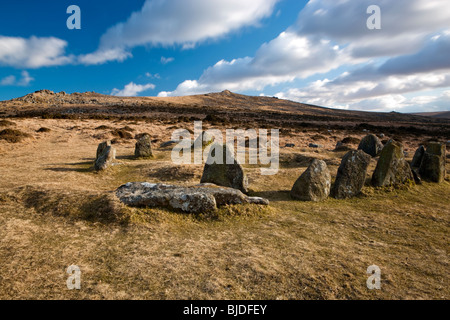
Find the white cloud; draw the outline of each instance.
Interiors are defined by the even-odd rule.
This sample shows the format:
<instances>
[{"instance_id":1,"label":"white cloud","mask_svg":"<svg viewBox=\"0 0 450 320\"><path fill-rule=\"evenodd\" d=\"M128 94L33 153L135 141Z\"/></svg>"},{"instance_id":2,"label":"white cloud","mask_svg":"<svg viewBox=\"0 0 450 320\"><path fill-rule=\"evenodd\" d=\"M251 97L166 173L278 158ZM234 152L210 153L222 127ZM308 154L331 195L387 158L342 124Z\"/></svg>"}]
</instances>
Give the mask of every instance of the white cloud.
<instances>
[{"instance_id":1,"label":"white cloud","mask_svg":"<svg viewBox=\"0 0 450 320\"><path fill-rule=\"evenodd\" d=\"M439 88L450 87L450 60L447 55L450 50L450 31L446 30L450 16L450 3L446 0L431 0L426 2L419 0L380 0L375 3L381 7L382 15L382 30L369 30L366 26L366 21L369 16L366 12L368 6L374 4L372 0L351 1L345 0L311 0L301 12L296 23L271 41L262 45L253 57L238 58L230 61L222 60L205 70L199 79L183 81L173 92L160 92L160 96L196 94L227 89L234 91L261 90L268 86L291 82L297 79L305 79L313 75L324 74L324 79L312 82L304 88L287 88L276 96L302 102L344 109L386 110L414 107L414 101L404 98L404 94ZM352 65L356 66L339 77L331 80L327 79L327 73L337 68Z\"/></svg>"},{"instance_id":2,"label":"white cloud","mask_svg":"<svg viewBox=\"0 0 450 320\"><path fill-rule=\"evenodd\" d=\"M316 1L309 1L301 12L294 28L299 34L333 40L342 44L348 44L347 50L355 57L364 57L368 58L380 56L390 56L410 53L420 49L424 40L429 34L448 27L450 19L450 2L446 0L393 0L360 0L356 1L340 0L326 0ZM366 26L366 22L369 16L366 12L367 8L375 3L381 10L382 30L369 30Z\"/></svg>"},{"instance_id":3,"label":"white cloud","mask_svg":"<svg viewBox=\"0 0 450 320\"><path fill-rule=\"evenodd\" d=\"M29 38L11 37L0 36L0 65L21 68L36 68L52 66L63 65L73 62L73 56L65 56L65 49L67 45L66 41L53 37L39 38L33 36Z\"/></svg>"},{"instance_id":4,"label":"white cloud","mask_svg":"<svg viewBox=\"0 0 450 320\"><path fill-rule=\"evenodd\" d=\"M6 77L1 80L0 83L1 86L26 86L30 84L30 82L34 80L35 79L31 77L27 71L22 71L20 80L17 80L16 76L12 75Z\"/></svg>"},{"instance_id":5,"label":"white cloud","mask_svg":"<svg viewBox=\"0 0 450 320\"><path fill-rule=\"evenodd\" d=\"M406 105L399 96L403 94L432 89L445 88L450 86L450 60L447 55L450 50L450 32L444 31L436 35L431 35L421 50L411 55L400 56L389 59L380 64L370 63L357 68L351 72L346 72L333 80L315 81L305 88L299 89L294 88L277 94L278 97L308 103L329 106L349 108L377 110L381 108L389 109L420 104L418 99L412 100Z\"/></svg>"},{"instance_id":6,"label":"white cloud","mask_svg":"<svg viewBox=\"0 0 450 320\"><path fill-rule=\"evenodd\" d=\"M31 77L27 71L22 71L21 75L21 79L18 81L18 85L21 86L26 86L30 84L30 82L34 80L35 79Z\"/></svg>"},{"instance_id":7,"label":"white cloud","mask_svg":"<svg viewBox=\"0 0 450 320\"><path fill-rule=\"evenodd\" d=\"M400 111L403 109L413 109L419 106L431 108L424 102L435 102L434 97L406 99L404 95L416 92L444 88L450 86L450 73L443 71L432 76L410 75L392 75L382 79L367 80L361 81L338 82L329 79L315 81L303 88L292 88L276 94L278 98L316 105L345 109L353 109L371 111ZM444 110L449 107L440 103L440 108Z\"/></svg>"},{"instance_id":8,"label":"white cloud","mask_svg":"<svg viewBox=\"0 0 450 320\"><path fill-rule=\"evenodd\" d=\"M159 74L158 73L154 74L149 73L151 72L146 72L145 75L146 77L154 79L159 79L161 78Z\"/></svg>"},{"instance_id":9,"label":"white cloud","mask_svg":"<svg viewBox=\"0 0 450 320\"><path fill-rule=\"evenodd\" d=\"M102 64L109 61L117 61L121 62L128 58L132 56L132 54L126 51L122 48L112 48L108 49L100 49L93 53L78 56L78 62L82 64L93 65Z\"/></svg>"},{"instance_id":10,"label":"white cloud","mask_svg":"<svg viewBox=\"0 0 450 320\"><path fill-rule=\"evenodd\" d=\"M187 80L179 85L174 92L161 92L160 96L170 96L202 93L227 89L232 91L261 90L267 86L292 81L297 78L306 78L314 74L327 72L344 64L356 63L356 60L351 60L345 52L327 42L300 36L293 32L285 31L273 40L264 44L259 48L254 57L248 57L236 59L229 61L222 60L206 70L198 80Z\"/></svg>"},{"instance_id":11,"label":"white cloud","mask_svg":"<svg viewBox=\"0 0 450 320\"><path fill-rule=\"evenodd\" d=\"M174 61L175 59L173 57L169 57L167 58L163 56L162 58L161 56L161 60L160 60L162 64L167 64Z\"/></svg>"},{"instance_id":12,"label":"white cloud","mask_svg":"<svg viewBox=\"0 0 450 320\"><path fill-rule=\"evenodd\" d=\"M0 81L0 85L4 86L8 86L13 85L16 83L16 77L13 75L9 75L11 76L8 76L4 78Z\"/></svg>"},{"instance_id":13,"label":"white cloud","mask_svg":"<svg viewBox=\"0 0 450 320\"><path fill-rule=\"evenodd\" d=\"M140 93L150 89L154 89L156 85L152 84L149 84L141 85L130 82L129 84L125 85L125 87L124 88L120 90L115 88L112 90L111 95L118 96L136 96Z\"/></svg>"},{"instance_id":14,"label":"white cloud","mask_svg":"<svg viewBox=\"0 0 450 320\"><path fill-rule=\"evenodd\" d=\"M99 47L97 51L82 57L80 61L86 64L97 64L115 60L122 60L130 56L129 50L134 47L144 45L163 46L180 45L185 49L193 48L197 44L206 40L221 37L247 26L255 26L264 18L269 16L272 12L275 4L281 0L254 0L250 1L234 0L173 0L169 1L159 0L146 0L141 10L132 14L126 21L109 28L101 38Z\"/></svg>"}]
</instances>

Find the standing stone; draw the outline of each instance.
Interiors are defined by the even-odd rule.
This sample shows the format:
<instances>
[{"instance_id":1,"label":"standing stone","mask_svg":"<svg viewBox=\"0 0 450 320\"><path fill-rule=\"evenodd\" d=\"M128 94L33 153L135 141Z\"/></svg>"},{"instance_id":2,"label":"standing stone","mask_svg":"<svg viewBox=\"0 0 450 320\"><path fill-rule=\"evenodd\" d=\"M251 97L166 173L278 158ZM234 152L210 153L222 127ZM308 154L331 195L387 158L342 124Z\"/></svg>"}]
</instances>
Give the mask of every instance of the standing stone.
<instances>
[{"instance_id":1,"label":"standing stone","mask_svg":"<svg viewBox=\"0 0 450 320\"><path fill-rule=\"evenodd\" d=\"M148 158L153 156L152 148L151 143L151 138L149 134L143 134L138 140L135 146L135 157L140 158Z\"/></svg>"},{"instance_id":2,"label":"standing stone","mask_svg":"<svg viewBox=\"0 0 450 320\"><path fill-rule=\"evenodd\" d=\"M435 142L432 142L427 145L426 152L424 153L419 172L422 178L429 181L439 183L444 181L445 176L446 172L445 165L445 155L446 149L444 144L439 143Z\"/></svg>"},{"instance_id":3,"label":"standing stone","mask_svg":"<svg viewBox=\"0 0 450 320\"><path fill-rule=\"evenodd\" d=\"M337 199L344 199L354 197L360 193L364 185L369 164L371 160L371 156L361 150L356 151L350 151L344 156L339 167L336 179L331 192L332 196Z\"/></svg>"},{"instance_id":4,"label":"standing stone","mask_svg":"<svg viewBox=\"0 0 450 320\"><path fill-rule=\"evenodd\" d=\"M383 145L379 139L379 138L372 134L365 136L361 141L358 147L358 150L361 150L374 157L378 156L383 148Z\"/></svg>"},{"instance_id":5,"label":"standing stone","mask_svg":"<svg viewBox=\"0 0 450 320\"><path fill-rule=\"evenodd\" d=\"M425 149L423 145L421 145L416 151L412 160L411 165L412 168L420 168L423 158L423 157L425 153Z\"/></svg>"},{"instance_id":6,"label":"standing stone","mask_svg":"<svg viewBox=\"0 0 450 320\"><path fill-rule=\"evenodd\" d=\"M95 162L94 167L96 171L106 170L109 166L111 166L116 156L116 149L112 146L110 141L106 141L108 142L101 143L98 147L97 152L97 157Z\"/></svg>"},{"instance_id":7,"label":"standing stone","mask_svg":"<svg viewBox=\"0 0 450 320\"><path fill-rule=\"evenodd\" d=\"M398 185L403 184L414 179L409 163L405 160L403 150L403 145L395 141L391 140L384 147L381 153L375 170L372 177L372 183L375 187L379 187L393 185Z\"/></svg>"},{"instance_id":8,"label":"standing stone","mask_svg":"<svg viewBox=\"0 0 450 320\"><path fill-rule=\"evenodd\" d=\"M421 145L416 151L414 155L410 165L412 173L413 173L414 180L417 184L421 184L422 183L422 179L419 171L424 157L425 152L425 148Z\"/></svg>"},{"instance_id":9,"label":"standing stone","mask_svg":"<svg viewBox=\"0 0 450 320\"><path fill-rule=\"evenodd\" d=\"M323 160L314 159L305 172L298 178L293 187L290 194L292 198L303 201L320 201L324 200L328 197L330 193L331 183L331 176L326 164Z\"/></svg>"},{"instance_id":10,"label":"standing stone","mask_svg":"<svg viewBox=\"0 0 450 320\"><path fill-rule=\"evenodd\" d=\"M241 165L237 161L232 150L229 146L216 143L210 149L207 161L204 168L201 183L212 183L221 186L235 188L247 194L248 189L248 180ZM227 157L229 161L227 164Z\"/></svg>"},{"instance_id":11,"label":"standing stone","mask_svg":"<svg viewBox=\"0 0 450 320\"><path fill-rule=\"evenodd\" d=\"M98 146L96 154L96 162L97 160L107 147L112 145L111 141L107 141L100 143Z\"/></svg>"}]
</instances>

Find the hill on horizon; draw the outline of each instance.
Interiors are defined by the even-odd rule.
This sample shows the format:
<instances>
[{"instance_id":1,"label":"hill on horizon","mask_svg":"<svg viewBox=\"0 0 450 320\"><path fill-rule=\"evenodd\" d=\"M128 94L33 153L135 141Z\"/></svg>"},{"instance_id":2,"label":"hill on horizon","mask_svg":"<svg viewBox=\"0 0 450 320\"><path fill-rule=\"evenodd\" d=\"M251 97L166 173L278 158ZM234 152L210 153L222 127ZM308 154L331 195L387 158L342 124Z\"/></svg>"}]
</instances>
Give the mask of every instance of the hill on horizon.
<instances>
[{"instance_id":1,"label":"hill on horizon","mask_svg":"<svg viewBox=\"0 0 450 320\"><path fill-rule=\"evenodd\" d=\"M33 117L71 119L83 118L106 119L119 118L152 121L157 120L164 121L187 120L206 120L222 124L245 125L249 120L262 127L277 127L281 128L290 127L312 126L316 127L325 126L330 129L343 127L356 126L369 130L374 127L400 128L407 129L414 133L416 129L428 131L449 131L450 120L444 113L422 114L406 114L395 112L385 113L335 109L264 96L250 96L234 93L228 90L220 92L187 96L171 97L122 97L105 95L94 92L76 93L68 94L64 92L55 93L49 90L40 90L18 98L0 102L0 117Z\"/></svg>"}]
</instances>

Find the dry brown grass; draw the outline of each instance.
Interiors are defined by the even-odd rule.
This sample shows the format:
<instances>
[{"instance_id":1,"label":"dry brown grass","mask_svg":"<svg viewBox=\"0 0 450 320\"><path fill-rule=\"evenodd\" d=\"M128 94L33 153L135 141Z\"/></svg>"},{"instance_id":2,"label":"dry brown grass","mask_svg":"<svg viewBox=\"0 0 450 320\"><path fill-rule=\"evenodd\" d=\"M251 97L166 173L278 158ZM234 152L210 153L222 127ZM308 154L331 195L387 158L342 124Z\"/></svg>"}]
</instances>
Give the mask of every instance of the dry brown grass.
<instances>
[{"instance_id":1,"label":"dry brown grass","mask_svg":"<svg viewBox=\"0 0 450 320\"><path fill-rule=\"evenodd\" d=\"M43 126L50 128L50 132L18 144L0 143L0 299L313 299L449 299L449 248L450 208L448 199L450 183L421 185L400 189L375 189L367 186L360 197L342 201L331 199L318 203L293 202L289 196L289 189L313 157L324 159L335 176L342 152L332 152L335 141L324 141L325 150L314 150L304 147L314 132L283 137L280 143L293 142L299 147L282 150L282 168L276 177L261 176L258 167L246 165L252 194L270 198L270 207L251 205L225 207L210 215L186 215L162 209L134 209L123 206L110 194L115 188L128 181L149 181L188 184L198 183L202 165L173 166L170 160L170 150L155 148L155 160L133 160L134 140L126 140L117 145L119 165L101 173L94 172L92 165L99 140L93 138L99 126L118 127L130 126L137 132L147 132L160 141L171 140L167 125L123 122L113 124L106 121L48 120L25 119L17 121L17 130L31 133ZM66 287L66 268L74 263L82 270L82 290L69 291ZM366 288L366 268L374 264L380 266L382 273L382 290L371 291ZM418 142L405 138L406 149L414 150ZM336 140L349 136L347 132L335 132ZM374 169L376 161L371 161L370 170Z\"/></svg>"}]
</instances>

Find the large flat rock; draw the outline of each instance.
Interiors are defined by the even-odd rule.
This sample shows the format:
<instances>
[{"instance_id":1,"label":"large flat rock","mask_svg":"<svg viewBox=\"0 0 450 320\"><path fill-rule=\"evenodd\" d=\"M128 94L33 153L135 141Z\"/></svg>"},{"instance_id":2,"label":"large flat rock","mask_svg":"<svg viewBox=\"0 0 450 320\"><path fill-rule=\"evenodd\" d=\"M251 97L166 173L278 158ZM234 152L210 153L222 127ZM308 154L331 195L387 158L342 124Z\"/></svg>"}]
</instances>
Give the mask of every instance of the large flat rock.
<instances>
[{"instance_id":1,"label":"large flat rock","mask_svg":"<svg viewBox=\"0 0 450 320\"><path fill-rule=\"evenodd\" d=\"M129 206L136 207L165 207L189 213L211 212L221 206L228 205L251 203L265 205L270 204L267 199L256 197L248 197L239 190L231 188L222 187L212 184L202 184L187 187L181 186L151 183L147 182L130 182L116 189L116 195L122 203Z\"/></svg>"}]
</instances>

